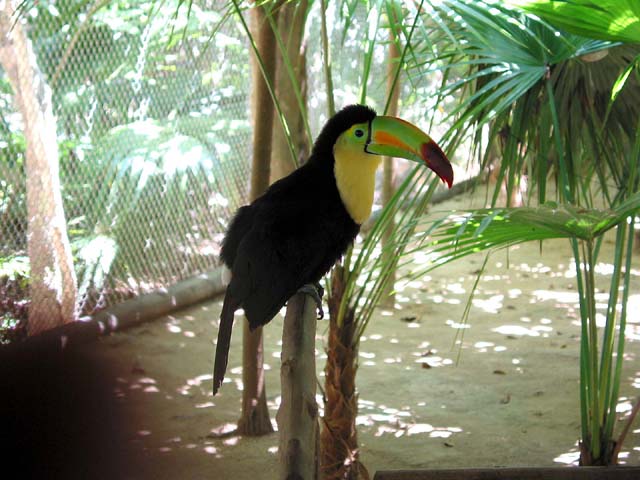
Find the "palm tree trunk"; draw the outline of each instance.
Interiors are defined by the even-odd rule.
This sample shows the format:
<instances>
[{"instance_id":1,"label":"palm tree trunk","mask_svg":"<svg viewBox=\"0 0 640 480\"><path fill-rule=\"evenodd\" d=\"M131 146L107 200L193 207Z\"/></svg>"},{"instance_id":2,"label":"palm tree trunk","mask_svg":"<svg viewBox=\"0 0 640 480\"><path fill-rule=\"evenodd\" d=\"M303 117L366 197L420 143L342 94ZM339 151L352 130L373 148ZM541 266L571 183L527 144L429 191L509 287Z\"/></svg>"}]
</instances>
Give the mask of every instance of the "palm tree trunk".
<instances>
[{"instance_id":1,"label":"palm tree trunk","mask_svg":"<svg viewBox=\"0 0 640 480\"><path fill-rule=\"evenodd\" d=\"M263 360L264 355L262 326L252 332L245 318L243 326L243 392L242 413L238 423L238 433L252 436L263 435L273 432L266 401ZM252 67L254 97L252 101L254 132L250 197L252 201L262 195L269 185L274 113L274 108L267 84L261 73L256 60L253 60ZM254 5L252 9L252 25L258 49L264 68L264 73L272 84L275 76L276 60L276 40L267 16L272 15L277 22L278 4L269 11L265 10L270 7Z\"/></svg>"},{"instance_id":2,"label":"palm tree trunk","mask_svg":"<svg viewBox=\"0 0 640 480\"><path fill-rule=\"evenodd\" d=\"M59 155L56 134L57 130L53 111L51 91L37 65L33 49L20 20L14 19L13 1L7 0L0 15L0 63L6 72L13 89L18 106L22 114L27 147L26 152L28 230L28 250L30 265L30 294L31 300L27 330L30 335L76 320L77 285L61 196L59 172Z\"/></svg>"},{"instance_id":3,"label":"palm tree trunk","mask_svg":"<svg viewBox=\"0 0 640 480\"><path fill-rule=\"evenodd\" d=\"M344 271L342 266L335 266L332 275L331 295L329 299L330 325L327 353L328 357L325 368L325 385L324 414L320 441L321 445L321 472L324 480L356 480L361 473L364 478L368 478L368 473L359 458L356 422L358 407L358 400L355 385L355 379L357 367L357 349L354 341L355 329L353 309L347 308L341 326L337 324L340 305L345 292Z\"/></svg>"}]
</instances>

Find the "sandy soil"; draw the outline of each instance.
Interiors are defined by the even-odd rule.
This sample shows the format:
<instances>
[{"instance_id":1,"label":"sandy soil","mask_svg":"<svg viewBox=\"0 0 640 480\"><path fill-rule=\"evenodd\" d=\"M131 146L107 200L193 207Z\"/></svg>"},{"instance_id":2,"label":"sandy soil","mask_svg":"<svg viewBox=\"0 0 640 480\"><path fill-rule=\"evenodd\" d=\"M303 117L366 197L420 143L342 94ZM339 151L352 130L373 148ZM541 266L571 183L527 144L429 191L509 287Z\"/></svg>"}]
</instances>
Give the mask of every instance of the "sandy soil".
<instances>
[{"instance_id":1,"label":"sandy soil","mask_svg":"<svg viewBox=\"0 0 640 480\"><path fill-rule=\"evenodd\" d=\"M576 461L579 430L578 370L579 330L575 276L567 241L545 242L541 255L539 244L521 246L492 256L475 296L467 325L459 323L483 256L453 263L401 289L395 309L378 309L361 344L357 383L360 395L359 432L362 459L371 473L381 469L564 465ZM106 338L89 348L91 357L107 368L117 413L108 439L116 444L110 453L122 460L119 478L172 479L276 479L278 433L260 438L213 438L208 435L216 429L231 428L239 415L241 400L241 327L234 330L227 382L216 399L211 396L211 377L217 320L222 301L216 300ZM635 263L620 409L622 418L640 394L640 257ZM277 317L265 330L266 381L269 406L274 424L279 398L279 343L282 332L282 317ZM636 421L623 449L622 462L640 465L640 422ZM317 338L318 376L322 377L326 323L320 321ZM461 198L439 207L440 211L469 207L469 199ZM606 242L600 276L604 286L608 278L606 259L613 246ZM598 303L601 313L607 305Z\"/></svg>"}]
</instances>

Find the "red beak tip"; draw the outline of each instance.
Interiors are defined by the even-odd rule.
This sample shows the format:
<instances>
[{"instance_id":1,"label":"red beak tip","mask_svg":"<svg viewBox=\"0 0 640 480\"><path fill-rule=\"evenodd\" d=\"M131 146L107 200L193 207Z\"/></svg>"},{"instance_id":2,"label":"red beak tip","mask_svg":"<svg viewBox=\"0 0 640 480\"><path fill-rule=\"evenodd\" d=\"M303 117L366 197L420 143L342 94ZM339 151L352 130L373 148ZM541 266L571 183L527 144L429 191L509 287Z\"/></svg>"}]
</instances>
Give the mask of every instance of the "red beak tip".
<instances>
[{"instance_id":1,"label":"red beak tip","mask_svg":"<svg viewBox=\"0 0 640 480\"><path fill-rule=\"evenodd\" d=\"M454 176L452 166L444 153L434 141L431 141L422 145L422 155L426 162L428 167L436 173L441 178L443 182L447 184L448 188L452 188Z\"/></svg>"}]
</instances>

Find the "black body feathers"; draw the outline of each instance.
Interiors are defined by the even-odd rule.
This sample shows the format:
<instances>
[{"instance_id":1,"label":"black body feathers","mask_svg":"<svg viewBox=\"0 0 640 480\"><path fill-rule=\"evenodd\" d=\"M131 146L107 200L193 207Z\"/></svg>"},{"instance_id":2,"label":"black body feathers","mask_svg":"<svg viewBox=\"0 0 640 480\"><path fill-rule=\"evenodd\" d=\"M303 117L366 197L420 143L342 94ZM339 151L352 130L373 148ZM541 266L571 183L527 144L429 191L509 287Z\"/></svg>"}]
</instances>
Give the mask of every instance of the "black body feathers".
<instances>
[{"instance_id":1,"label":"black body feathers","mask_svg":"<svg viewBox=\"0 0 640 480\"><path fill-rule=\"evenodd\" d=\"M357 235L359 227L350 217L340 199L331 170L319 163L308 163L287 177L277 182L261 197L248 207L241 208L232 222L222 248L221 258L233 273L226 295L232 297L243 309L252 329L267 323L302 285L318 281L331 267Z\"/></svg>"},{"instance_id":2,"label":"black body feathers","mask_svg":"<svg viewBox=\"0 0 640 480\"><path fill-rule=\"evenodd\" d=\"M224 378L234 311L242 307L252 329L269 322L293 294L303 285L318 282L344 253L359 232L359 227L349 215L340 197L334 175L333 147L339 135L355 124L370 121L376 116L375 112L367 107L355 105L341 110L326 124L316 141L308 162L288 176L278 181L250 205L240 208L231 223L222 245L221 258L231 271L232 276L225 295L218 338L214 379L214 394Z\"/></svg>"}]
</instances>

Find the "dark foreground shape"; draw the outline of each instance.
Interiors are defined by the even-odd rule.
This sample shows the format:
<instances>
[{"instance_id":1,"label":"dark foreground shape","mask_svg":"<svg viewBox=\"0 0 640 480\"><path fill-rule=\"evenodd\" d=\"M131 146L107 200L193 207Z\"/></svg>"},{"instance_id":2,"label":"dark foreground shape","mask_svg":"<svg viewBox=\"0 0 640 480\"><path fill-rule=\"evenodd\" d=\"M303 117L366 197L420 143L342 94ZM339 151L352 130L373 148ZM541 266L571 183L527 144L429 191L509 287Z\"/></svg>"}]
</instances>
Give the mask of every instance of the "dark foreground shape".
<instances>
[{"instance_id":1,"label":"dark foreground shape","mask_svg":"<svg viewBox=\"0 0 640 480\"><path fill-rule=\"evenodd\" d=\"M640 479L640 467L548 467L538 468L534 467L512 468L497 468L420 470L378 471L374 476L374 480L636 480Z\"/></svg>"},{"instance_id":2,"label":"dark foreground shape","mask_svg":"<svg viewBox=\"0 0 640 480\"><path fill-rule=\"evenodd\" d=\"M45 349L38 351L28 348L0 349L0 461L4 472L16 472L7 478L19 478L109 480L133 478L134 460L126 449L130 440L126 433L126 427L132 423L124 415L114 393L118 386L108 364L90 351L94 347L78 348L69 346L60 351Z\"/></svg>"}]
</instances>

